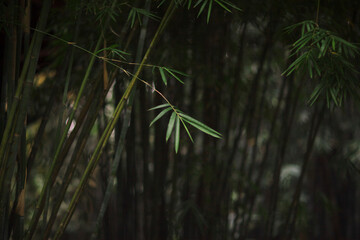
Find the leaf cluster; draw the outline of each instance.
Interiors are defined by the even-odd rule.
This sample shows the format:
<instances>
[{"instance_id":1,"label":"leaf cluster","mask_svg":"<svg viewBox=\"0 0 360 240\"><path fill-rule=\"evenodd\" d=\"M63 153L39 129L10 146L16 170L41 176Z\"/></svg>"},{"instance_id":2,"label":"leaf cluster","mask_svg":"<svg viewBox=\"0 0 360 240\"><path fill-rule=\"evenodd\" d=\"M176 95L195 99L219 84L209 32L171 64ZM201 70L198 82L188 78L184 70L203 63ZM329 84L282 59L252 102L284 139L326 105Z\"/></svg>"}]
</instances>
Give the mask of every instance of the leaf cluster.
<instances>
[{"instance_id":1,"label":"leaf cluster","mask_svg":"<svg viewBox=\"0 0 360 240\"><path fill-rule=\"evenodd\" d=\"M241 9L229 1L225 0L199 0L195 1L189 0L175 0L175 3L180 6L185 6L189 9L193 7L194 8L195 8L199 7L199 11L197 15L198 18L207 8L207 24L210 20L211 14L214 3L218 5L222 8L228 12L232 13L231 9L235 9L241 11ZM159 6L163 4L166 0L162 0L159 5Z\"/></svg>"},{"instance_id":2,"label":"leaf cluster","mask_svg":"<svg viewBox=\"0 0 360 240\"><path fill-rule=\"evenodd\" d=\"M109 51L110 55L112 58L117 57L119 57L125 60L127 59L123 56L126 55L130 55L130 54L126 52L119 49L120 47L120 45L118 44L114 44L110 46L99 50L95 53L97 55L102 52L105 51Z\"/></svg>"},{"instance_id":3,"label":"leaf cluster","mask_svg":"<svg viewBox=\"0 0 360 240\"><path fill-rule=\"evenodd\" d=\"M348 96L359 98L357 91L359 86L356 76L357 72L351 60L360 52L356 45L349 42L329 31L321 28L312 20L300 22L285 29L288 33L293 31L298 28L301 28L301 37L292 44L292 53L290 57L295 56L297 57L283 73L286 77L298 70L303 70L309 75L310 79L316 79L318 82L310 97L309 101L310 105L314 104L322 94L325 96L328 107L332 105L341 106L344 100Z\"/></svg>"},{"instance_id":4,"label":"leaf cluster","mask_svg":"<svg viewBox=\"0 0 360 240\"><path fill-rule=\"evenodd\" d=\"M183 79L182 81L178 75L179 75L183 76L188 77L189 75L177 70L166 67L153 66L153 72L155 68L157 68L160 74L162 80L165 85L167 85L167 79L168 77L172 77L174 78L181 83L184 84Z\"/></svg>"},{"instance_id":5,"label":"leaf cluster","mask_svg":"<svg viewBox=\"0 0 360 240\"><path fill-rule=\"evenodd\" d=\"M140 25L142 24L141 19L142 16L145 16L153 20L158 21L160 18L154 14L149 11L145 9L132 7L129 13L127 20L131 22L131 27L133 27L135 23L136 19L137 19Z\"/></svg>"},{"instance_id":6,"label":"leaf cluster","mask_svg":"<svg viewBox=\"0 0 360 240\"><path fill-rule=\"evenodd\" d=\"M153 120L150 124L151 126L168 112L173 111L169 119L166 135L166 141L168 141L175 127L175 132L174 136L175 140L175 152L177 153L179 148L180 136L180 121L187 133L192 142L193 139L188 129L187 124L188 124L207 134L216 138L221 138L221 134L218 132L199 121L189 116L173 106L168 103L159 105L149 110L163 109Z\"/></svg>"}]
</instances>

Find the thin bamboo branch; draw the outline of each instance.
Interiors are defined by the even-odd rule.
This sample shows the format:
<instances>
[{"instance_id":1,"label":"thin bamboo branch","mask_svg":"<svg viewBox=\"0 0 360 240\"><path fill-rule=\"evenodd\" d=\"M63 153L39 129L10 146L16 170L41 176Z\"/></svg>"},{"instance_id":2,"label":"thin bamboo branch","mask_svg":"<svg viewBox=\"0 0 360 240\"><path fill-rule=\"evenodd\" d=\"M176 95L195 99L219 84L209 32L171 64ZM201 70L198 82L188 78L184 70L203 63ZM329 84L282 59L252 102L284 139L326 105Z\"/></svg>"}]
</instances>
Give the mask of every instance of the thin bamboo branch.
<instances>
[{"instance_id":1,"label":"thin bamboo branch","mask_svg":"<svg viewBox=\"0 0 360 240\"><path fill-rule=\"evenodd\" d=\"M90 176L98 162L105 146L117 121L118 120L127 100L128 100L131 92L137 81L139 75L143 68L143 64L146 62L149 55L159 37L161 32L167 24L173 13L175 9L174 5L174 1L172 1L169 6L151 43L137 71L134 75L125 92L118 104L113 115L105 129L103 134L100 139L86 169L82 177L79 185L73 197L67 212L62 220L58 229L53 239L59 239L63 233L69 222L75 210L76 206L85 187Z\"/></svg>"},{"instance_id":2,"label":"thin bamboo branch","mask_svg":"<svg viewBox=\"0 0 360 240\"><path fill-rule=\"evenodd\" d=\"M311 157L314 145L321 123L323 119L326 106L326 100L320 108L320 111L315 109L311 123L306 147L306 151L304 155L304 159L299 178L296 187L293 197L293 199L288 212L284 226L282 230L281 236L287 239L287 237L292 237L295 226L296 219L297 215L297 211L299 203L299 200L305 175L307 168L308 163Z\"/></svg>"},{"instance_id":3,"label":"thin bamboo branch","mask_svg":"<svg viewBox=\"0 0 360 240\"><path fill-rule=\"evenodd\" d=\"M29 102L30 93L32 88L32 84L41 47L43 35L39 33L35 33L33 38L31 46L29 49L19 81L15 96L14 102L11 107L10 114L2 140L0 150L0 184L2 191L6 193L3 197L10 193L10 189L11 179L15 163L15 159L17 155L20 138L23 132L24 121L27 113L27 106ZM50 0L44 2L40 15L37 27L42 30L45 28L51 4ZM22 176L20 181L23 182L18 187L19 194L22 193L20 202L23 202L25 182L26 164L23 160L19 169ZM7 210L5 204L10 204L5 202L2 197L1 202L1 210ZM9 154L5 154L5 148L10 149ZM22 227L19 225L19 234L22 234ZM13 131L13 134L9 135L10 131Z\"/></svg>"},{"instance_id":4,"label":"thin bamboo branch","mask_svg":"<svg viewBox=\"0 0 360 240\"><path fill-rule=\"evenodd\" d=\"M109 202L114 185L117 171L119 166L122 153L124 147L124 143L127 131L129 126L131 113L132 109L133 97L134 94L131 94L129 101L128 106L126 110L125 117L122 126L120 138L117 145L116 149L117 149L113 163L111 167L111 173L108 179L108 184L106 189L104 198L100 208L99 214L96 222L96 226L94 231L92 234L91 239L94 240L98 238L100 232L100 228Z\"/></svg>"}]
</instances>

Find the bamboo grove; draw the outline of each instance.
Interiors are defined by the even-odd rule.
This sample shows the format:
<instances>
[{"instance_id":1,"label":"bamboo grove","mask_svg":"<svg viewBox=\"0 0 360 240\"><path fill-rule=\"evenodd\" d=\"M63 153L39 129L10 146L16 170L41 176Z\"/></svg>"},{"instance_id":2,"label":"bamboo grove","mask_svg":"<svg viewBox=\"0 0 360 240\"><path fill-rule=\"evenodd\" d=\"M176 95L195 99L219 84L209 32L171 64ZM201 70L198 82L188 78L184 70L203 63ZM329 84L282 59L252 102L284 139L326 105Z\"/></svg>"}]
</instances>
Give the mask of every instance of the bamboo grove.
<instances>
[{"instance_id":1,"label":"bamboo grove","mask_svg":"<svg viewBox=\"0 0 360 240\"><path fill-rule=\"evenodd\" d=\"M264 239L360 239L360 209L357 203L360 198L359 103L359 63L360 5L357 1L310 0L306 1L159 0L1 0L0 5L1 98L0 107L0 239Z\"/></svg>"}]
</instances>

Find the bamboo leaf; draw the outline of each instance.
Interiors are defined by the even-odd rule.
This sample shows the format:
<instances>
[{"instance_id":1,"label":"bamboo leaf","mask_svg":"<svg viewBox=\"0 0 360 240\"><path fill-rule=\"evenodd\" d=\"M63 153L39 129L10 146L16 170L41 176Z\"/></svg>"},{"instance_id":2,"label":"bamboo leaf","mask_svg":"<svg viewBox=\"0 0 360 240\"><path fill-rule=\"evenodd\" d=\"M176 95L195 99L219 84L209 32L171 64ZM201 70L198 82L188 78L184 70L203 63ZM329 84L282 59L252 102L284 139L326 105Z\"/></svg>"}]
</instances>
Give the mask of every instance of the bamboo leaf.
<instances>
[{"instance_id":1,"label":"bamboo leaf","mask_svg":"<svg viewBox=\"0 0 360 240\"><path fill-rule=\"evenodd\" d=\"M194 142L192 137L184 121L182 121L182 123L191 141Z\"/></svg>"},{"instance_id":2,"label":"bamboo leaf","mask_svg":"<svg viewBox=\"0 0 360 240\"><path fill-rule=\"evenodd\" d=\"M173 112L169 120L167 131L166 136L166 140L167 142L170 137L173 130L174 125L177 114L176 116L176 112Z\"/></svg>"},{"instance_id":3,"label":"bamboo leaf","mask_svg":"<svg viewBox=\"0 0 360 240\"><path fill-rule=\"evenodd\" d=\"M149 109L148 111L154 110L162 108L169 106L169 104L167 103L163 104L162 104Z\"/></svg>"},{"instance_id":4,"label":"bamboo leaf","mask_svg":"<svg viewBox=\"0 0 360 240\"><path fill-rule=\"evenodd\" d=\"M164 82L165 85L167 85L167 81L164 71L162 67L159 67L159 71L163 82Z\"/></svg>"},{"instance_id":5,"label":"bamboo leaf","mask_svg":"<svg viewBox=\"0 0 360 240\"><path fill-rule=\"evenodd\" d=\"M185 83L177 76L169 69L164 67L164 69L178 81L183 84Z\"/></svg>"},{"instance_id":6,"label":"bamboo leaf","mask_svg":"<svg viewBox=\"0 0 360 240\"><path fill-rule=\"evenodd\" d=\"M240 8L230 2L223 0L215 0L216 2L220 2L224 5L226 5L230 6L230 7L235 9L239 11L242 11Z\"/></svg>"},{"instance_id":7,"label":"bamboo leaf","mask_svg":"<svg viewBox=\"0 0 360 240\"><path fill-rule=\"evenodd\" d=\"M335 105L339 106L339 104L337 100L337 93L336 89L332 88L329 89L329 90L332 98L335 104Z\"/></svg>"},{"instance_id":8,"label":"bamboo leaf","mask_svg":"<svg viewBox=\"0 0 360 240\"><path fill-rule=\"evenodd\" d=\"M205 0L200 8L199 12L198 13L197 17L199 17L203 11L208 1L209 0Z\"/></svg>"},{"instance_id":9,"label":"bamboo leaf","mask_svg":"<svg viewBox=\"0 0 360 240\"><path fill-rule=\"evenodd\" d=\"M203 3L203 0L199 0L195 3L194 8L196 8L202 1Z\"/></svg>"},{"instance_id":10,"label":"bamboo leaf","mask_svg":"<svg viewBox=\"0 0 360 240\"><path fill-rule=\"evenodd\" d=\"M173 108L169 107L165 109L158 114L153 120L150 124L150 126L151 126L165 114Z\"/></svg>"},{"instance_id":11,"label":"bamboo leaf","mask_svg":"<svg viewBox=\"0 0 360 240\"><path fill-rule=\"evenodd\" d=\"M187 8L190 9L192 2L192 0L188 0L188 4Z\"/></svg>"},{"instance_id":12,"label":"bamboo leaf","mask_svg":"<svg viewBox=\"0 0 360 240\"><path fill-rule=\"evenodd\" d=\"M339 42L350 48L354 49L354 50L358 51L358 47L355 45L339 37L335 36L333 36L334 39Z\"/></svg>"},{"instance_id":13,"label":"bamboo leaf","mask_svg":"<svg viewBox=\"0 0 360 240\"><path fill-rule=\"evenodd\" d=\"M209 3L208 11L207 16L207 23L209 23L211 13L213 0L210 0Z\"/></svg>"},{"instance_id":14,"label":"bamboo leaf","mask_svg":"<svg viewBox=\"0 0 360 240\"><path fill-rule=\"evenodd\" d=\"M231 10L222 3L224 1L219 0L215 0L216 3L222 7L222 8L231 13Z\"/></svg>"},{"instance_id":15,"label":"bamboo leaf","mask_svg":"<svg viewBox=\"0 0 360 240\"><path fill-rule=\"evenodd\" d=\"M322 90L323 86L320 84L316 86L309 99L310 106L313 105L318 98Z\"/></svg>"},{"instance_id":16,"label":"bamboo leaf","mask_svg":"<svg viewBox=\"0 0 360 240\"><path fill-rule=\"evenodd\" d=\"M205 133L209 135L217 138L221 138L221 134L213 129L209 127L201 122L185 114L181 113L178 114L183 118L183 120L191 125L196 128Z\"/></svg>"},{"instance_id":17,"label":"bamboo leaf","mask_svg":"<svg viewBox=\"0 0 360 240\"><path fill-rule=\"evenodd\" d=\"M336 43L333 37L332 40L332 47L333 51L336 51Z\"/></svg>"},{"instance_id":18,"label":"bamboo leaf","mask_svg":"<svg viewBox=\"0 0 360 240\"><path fill-rule=\"evenodd\" d=\"M175 125L176 123L175 136L175 152L177 153L179 148L180 132L180 121L178 117L177 116L176 121Z\"/></svg>"},{"instance_id":19,"label":"bamboo leaf","mask_svg":"<svg viewBox=\"0 0 360 240\"><path fill-rule=\"evenodd\" d=\"M179 74L186 77L189 77L190 75L180 71L173 69L167 67L167 69L171 71L172 72Z\"/></svg>"}]
</instances>

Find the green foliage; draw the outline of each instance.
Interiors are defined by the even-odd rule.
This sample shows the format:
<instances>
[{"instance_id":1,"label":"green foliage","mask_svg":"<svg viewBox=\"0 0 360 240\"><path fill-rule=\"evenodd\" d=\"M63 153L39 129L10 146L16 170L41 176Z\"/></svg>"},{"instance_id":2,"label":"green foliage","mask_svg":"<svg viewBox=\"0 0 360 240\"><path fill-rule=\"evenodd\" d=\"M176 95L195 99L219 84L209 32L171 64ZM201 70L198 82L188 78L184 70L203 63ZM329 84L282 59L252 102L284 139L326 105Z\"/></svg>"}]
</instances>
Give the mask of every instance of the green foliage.
<instances>
[{"instance_id":1,"label":"green foliage","mask_svg":"<svg viewBox=\"0 0 360 240\"><path fill-rule=\"evenodd\" d=\"M133 27L135 23L136 19L138 19L140 25L142 24L141 20L141 16L145 16L153 20L154 20L158 21L160 18L154 14L149 11L148 11L145 9L138 8L132 7L129 13L127 20L131 22L131 27Z\"/></svg>"},{"instance_id":2,"label":"green foliage","mask_svg":"<svg viewBox=\"0 0 360 240\"><path fill-rule=\"evenodd\" d=\"M314 104L322 94L325 95L328 107L332 106L332 102L335 106L341 106L344 100L348 95L357 98L359 97L357 90L359 86L357 79L357 72L351 61L360 51L357 46L337 36L330 31L320 28L314 21L304 21L291 26L285 29L288 33L293 31L301 26L301 36L297 41L293 43L291 51L293 52L291 56L298 56L297 59L282 73L288 76L296 70L305 70L308 74L310 78L318 80L317 84L309 99L310 105Z\"/></svg>"},{"instance_id":3,"label":"green foliage","mask_svg":"<svg viewBox=\"0 0 360 240\"><path fill-rule=\"evenodd\" d=\"M230 8L233 8L237 10L241 11L241 9L235 6L235 5L228 1L224 0L198 0L194 5L194 7L200 6L199 13L198 11L198 15L199 17L204 10L207 6L207 22L209 22L211 14L212 8L214 2L224 9L225 10L229 12L231 12ZM188 7L190 6L192 1L190 0L189 0Z\"/></svg>"},{"instance_id":4,"label":"green foliage","mask_svg":"<svg viewBox=\"0 0 360 240\"><path fill-rule=\"evenodd\" d=\"M187 127L186 123L190 125L207 134L216 138L221 138L221 134L218 132L199 121L187 115L178 109L168 103L159 105L148 110L164 109L153 119L154 120L150 123L150 127L158 120L171 110L174 110L170 117L166 134L166 141L168 141L174 128L175 123L175 152L177 153L179 148L180 136L180 122L181 122L189 137L193 142L193 139Z\"/></svg>"},{"instance_id":5,"label":"green foliage","mask_svg":"<svg viewBox=\"0 0 360 240\"><path fill-rule=\"evenodd\" d=\"M127 59L123 56L126 55L130 55L130 54L126 52L119 49L119 44L114 44L110 46L109 47L98 50L95 54L97 55L101 52L105 51L109 51L110 55L112 58L117 57L119 57L125 60Z\"/></svg>"},{"instance_id":6,"label":"green foliage","mask_svg":"<svg viewBox=\"0 0 360 240\"><path fill-rule=\"evenodd\" d=\"M215 3L225 10L231 13L231 8L241 11L242 10L232 3L226 0L198 0L193 2L192 0L176 0L175 2L176 4L182 6L186 6L189 10L193 5L193 8L200 6L200 8L197 16L199 17L204 11L206 8L207 10L207 24L210 20L210 18L212 10L213 4ZM166 0L162 0L159 5L159 6L163 4Z\"/></svg>"},{"instance_id":7,"label":"green foliage","mask_svg":"<svg viewBox=\"0 0 360 240\"><path fill-rule=\"evenodd\" d=\"M96 0L92 0L88 2L86 1L82 1L82 4L85 9L88 13L94 14L96 17L96 21L98 21L102 23L104 19L108 18L115 22L121 11L120 7L125 4L117 4L116 7L112 7L113 1L108 0L102 1ZM75 6L76 6L76 0L75 3L71 3Z\"/></svg>"},{"instance_id":8,"label":"green foliage","mask_svg":"<svg viewBox=\"0 0 360 240\"><path fill-rule=\"evenodd\" d=\"M168 77L172 77L174 78L181 83L184 84L184 82L182 81L178 75L184 76L186 77L190 76L189 75L180 71L176 70L167 67L163 67L155 66L154 65L153 70L157 67L160 74L161 78L165 85L167 85L167 79ZM175 74L179 74L177 75Z\"/></svg>"}]
</instances>

